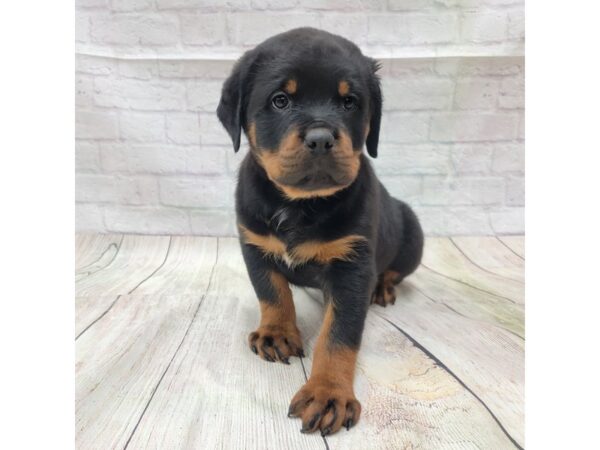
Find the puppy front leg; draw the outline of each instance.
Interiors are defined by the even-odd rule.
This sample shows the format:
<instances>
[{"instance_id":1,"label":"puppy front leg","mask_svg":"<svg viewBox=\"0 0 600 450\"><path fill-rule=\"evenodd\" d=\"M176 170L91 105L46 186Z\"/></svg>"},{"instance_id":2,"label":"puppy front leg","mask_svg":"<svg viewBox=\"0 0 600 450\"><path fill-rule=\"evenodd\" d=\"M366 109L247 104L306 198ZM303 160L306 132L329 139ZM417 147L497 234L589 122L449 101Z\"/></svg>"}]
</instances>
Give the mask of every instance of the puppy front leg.
<instances>
[{"instance_id":1,"label":"puppy front leg","mask_svg":"<svg viewBox=\"0 0 600 450\"><path fill-rule=\"evenodd\" d=\"M357 354L360 343L369 302L369 295L374 283L374 275L367 270L345 263L336 263L329 272L329 285L325 290L327 302L325 317L314 351L312 370L309 380L296 394L290 404L289 417L302 417L302 432L312 432L320 429L322 436L337 432L343 425L348 429L359 421L361 406L354 394L353 383Z\"/></svg>"},{"instance_id":2,"label":"puppy front leg","mask_svg":"<svg viewBox=\"0 0 600 450\"><path fill-rule=\"evenodd\" d=\"M304 356L300 334L296 324L296 315L291 291L287 280L265 256L259 249L252 245L242 243L242 251L249 275L260 304L261 316L259 327L249 335L248 342L251 350L262 358L270 362L280 361L289 365L289 356Z\"/></svg>"}]
</instances>

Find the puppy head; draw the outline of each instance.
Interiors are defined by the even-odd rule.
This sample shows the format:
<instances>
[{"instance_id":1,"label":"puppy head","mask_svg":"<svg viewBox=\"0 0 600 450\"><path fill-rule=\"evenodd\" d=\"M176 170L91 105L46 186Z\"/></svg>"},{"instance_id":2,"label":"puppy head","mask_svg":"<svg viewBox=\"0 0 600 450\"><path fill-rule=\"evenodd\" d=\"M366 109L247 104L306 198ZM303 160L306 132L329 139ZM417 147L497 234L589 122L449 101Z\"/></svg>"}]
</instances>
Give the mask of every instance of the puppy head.
<instances>
[{"instance_id":1,"label":"puppy head","mask_svg":"<svg viewBox=\"0 0 600 450\"><path fill-rule=\"evenodd\" d=\"M350 185L357 176L360 166L360 155L365 142L369 155L376 157L378 143L382 102L376 62L364 56L354 44L341 37L317 29L301 28L274 36L242 56L224 85L217 115L232 138L235 151L239 150L241 129L245 131L252 151L272 182L291 199L328 196Z\"/></svg>"}]
</instances>

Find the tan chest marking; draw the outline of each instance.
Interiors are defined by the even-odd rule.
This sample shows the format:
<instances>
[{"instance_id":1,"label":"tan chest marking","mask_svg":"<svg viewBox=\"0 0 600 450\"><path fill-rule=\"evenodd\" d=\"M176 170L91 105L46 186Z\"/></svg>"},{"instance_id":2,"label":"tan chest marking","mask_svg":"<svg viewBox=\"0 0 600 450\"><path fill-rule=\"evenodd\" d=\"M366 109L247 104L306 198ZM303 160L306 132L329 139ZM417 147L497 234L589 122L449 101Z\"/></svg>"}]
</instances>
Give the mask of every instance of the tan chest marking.
<instances>
[{"instance_id":1,"label":"tan chest marking","mask_svg":"<svg viewBox=\"0 0 600 450\"><path fill-rule=\"evenodd\" d=\"M366 238L358 235L350 235L334 240L325 242L317 241L306 241L290 249L286 247L285 243L273 235L262 235L255 233L243 226L239 225L241 231L245 242L261 249L265 254L280 258L290 267L300 265L310 261L315 261L321 264L328 264L335 260L341 260L346 261L351 259L356 254L355 249L355 245L360 242L366 242Z\"/></svg>"}]
</instances>

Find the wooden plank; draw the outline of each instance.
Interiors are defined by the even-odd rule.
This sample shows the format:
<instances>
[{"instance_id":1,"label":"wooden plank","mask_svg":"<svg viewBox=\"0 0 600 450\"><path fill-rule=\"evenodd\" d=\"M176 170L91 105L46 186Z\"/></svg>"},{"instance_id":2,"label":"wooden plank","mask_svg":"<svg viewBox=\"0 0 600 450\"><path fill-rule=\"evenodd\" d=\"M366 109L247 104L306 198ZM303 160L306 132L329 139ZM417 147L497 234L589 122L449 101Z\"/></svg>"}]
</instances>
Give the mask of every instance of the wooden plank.
<instances>
[{"instance_id":1,"label":"wooden plank","mask_svg":"<svg viewBox=\"0 0 600 450\"><path fill-rule=\"evenodd\" d=\"M80 297L101 295L107 297L127 294L160 267L165 260L169 246L170 238L166 236L149 236L127 235L123 240L119 251L114 260L109 266L86 277L76 280L76 296Z\"/></svg>"},{"instance_id":2,"label":"wooden plank","mask_svg":"<svg viewBox=\"0 0 600 450\"><path fill-rule=\"evenodd\" d=\"M483 405L453 377L426 354L412 343L406 336L380 316L379 311L390 311L397 306L385 308L372 306L368 316L358 361L355 389L357 397L362 402L363 412L359 424L349 432L343 431L326 438L330 449L381 448L483 448L506 449L515 447ZM308 348L312 351L316 338L312 335Z\"/></svg>"},{"instance_id":3,"label":"wooden plank","mask_svg":"<svg viewBox=\"0 0 600 450\"><path fill-rule=\"evenodd\" d=\"M524 284L519 281L506 278L486 271L474 264L447 238L428 238L426 242L422 265L428 269L450 279L458 281L476 288L511 300L520 304L524 304Z\"/></svg>"},{"instance_id":4,"label":"wooden plank","mask_svg":"<svg viewBox=\"0 0 600 450\"><path fill-rule=\"evenodd\" d=\"M243 264L238 241L232 238L219 239L219 259L210 288L184 342L160 385L130 442L129 448L247 448L324 449L324 444L320 437L301 435L298 424L287 418L287 407L296 389L305 382L299 358L292 358L290 366L264 362L247 348L247 335L257 326L259 319L258 304ZM320 318L304 308L311 304L298 304L299 326L306 335L317 335Z\"/></svg>"},{"instance_id":5,"label":"wooden plank","mask_svg":"<svg viewBox=\"0 0 600 450\"><path fill-rule=\"evenodd\" d=\"M495 237L455 237L450 239L469 260L486 271L524 284L524 260Z\"/></svg>"},{"instance_id":6,"label":"wooden plank","mask_svg":"<svg viewBox=\"0 0 600 450\"><path fill-rule=\"evenodd\" d=\"M498 239L514 252L518 255L524 259L525 257L525 236L498 236Z\"/></svg>"},{"instance_id":7,"label":"wooden plank","mask_svg":"<svg viewBox=\"0 0 600 450\"><path fill-rule=\"evenodd\" d=\"M524 441L524 341L506 330L487 321L460 314L446 307L441 301L423 295L412 286L412 281L409 277L397 290L397 300L394 306L383 308L374 308L374 312L391 321L411 336L438 358L486 404L514 439L522 445ZM479 300L473 296L470 300L476 305Z\"/></svg>"},{"instance_id":8,"label":"wooden plank","mask_svg":"<svg viewBox=\"0 0 600 450\"><path fill-rule=\"evenodd\" d=\"M319 434L306 436L299 433L300 422L286 417L289 401L305 380L298 360L293 357L291 366L267 363L259 359L247 349L246 336L258 323L258 308L235 240L223 239L219 252L219 261L226 258L227 264L218 263L210 290L190 331L158 389L130 443L131 448L324 448ZM359 375L357 379L357 392L365 407L363 419L356 429L326 438L331 448L399 448L412 445L427 448L465 444L485 448L511 448L510 443L486 410L452 378L395 329L376 316L370 316L365 337L365 346L359 358ZM310 357L322 318L322 307L301 292L294 290L299 322L309 356L304 365L310 371ZM223 430L236 430L233 434Z\"/></svg>"},{"instance_id":9,"label":"wooden plank","mask_svg":"<svg viewBox=\"0 0 600 450\"><path fill-rule=\"evenodd\" d=\"M170 263L168 260L161 269L172 275L173 268L188 264L197 267L196 277L188 284L198 290L192 295L161 295L169 290L153 282L153 287L159 294L149 295L123 294L110 310L76 341L76 444L78 448L123 448L152 396L155 389L182 341L207 287L216 258L216 239L194 241L195 249L189 252L182 251L181 245L173 245ZM162 240L149 240L141 239L130 251L129 259L134 265L138 254L149 261L138 263L145 267L150 260L156 262L154 255ZM164 282L168 283L169 279L158 271L157 276ZM119 281L116 275L110 277L117 283L126 283Z\"/></svg>"},{"instance_id":10,"label":"wooden plank","mask_svg":"<svg viewBox=\"0 0 600 450\"><path fill-rule=\"evenodd\" d=\"M156 260L158 270L148 279L141 284L138 284L147 277L145 269L140 275L139 270L129 266L122 272L122 276L130 278L131 286L137 281L136 285L128 293L134 292L139 295L167 295L171 294L184 295L197 293L204 288L204 279L201 272L206 268L198 264L206 252L214 253L216 248L216 242L214 238L177 236L172 238L168 257L162 261ZM120 294L116 295L93 295L77 296L75 303L76 312L75 335L77 336L99 317L108 310ZM138 250L132 250L135 254Z\"/></svg>"},{"instance_id":11,"label":"wooden plank","mask_svg":"<svg viewBox=\"0 0 600 450\"><path fill-rule=\"evenodd\" d=\"M88 272L103 265L107 264L116 253L122 237L121 235L111 234L75 234L75 264L76 274L82 272Z\"/></svg>"},{"instance_id":12,"label":"wooden plank","mask_svg":"<svg viewBox=\"0 0 600 450\"><path fill-rule=\"evenodd\" d=\"M524 305L515 303L508 299L497 296L427 270L423 266L406 280L416 290L433 301L438 303L446 308L466 317L499 327L523 338L525 334L524 323Z\"/></svg>"}]
</instances>

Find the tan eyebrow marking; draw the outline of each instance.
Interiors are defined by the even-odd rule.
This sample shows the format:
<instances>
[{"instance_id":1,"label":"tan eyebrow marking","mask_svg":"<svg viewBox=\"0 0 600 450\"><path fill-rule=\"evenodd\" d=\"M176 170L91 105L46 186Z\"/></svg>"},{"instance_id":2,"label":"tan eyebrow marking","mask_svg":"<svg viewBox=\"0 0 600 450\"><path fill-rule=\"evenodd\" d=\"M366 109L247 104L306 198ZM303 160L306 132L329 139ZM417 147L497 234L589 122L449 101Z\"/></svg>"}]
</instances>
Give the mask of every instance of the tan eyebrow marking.
<instances>
[{"instance_id":1,"label":"tan eyebrow marking","mask_svg":"<svg viewBox=\"0 0 600 450\"><path fill-rule=\"evenodd\" d=\"M285 91L289 94L295 94L297 90L297 81L293 79L289 79L291 80L288 80L284 88Z\"/></svg>"},{"instance_id":2,"label":"tan eyebrow marking","mask_svg":"<svg viewBox=\"0 0 600 450\"><path fill-rule=\"evenodd\" d=\"M338 87L338 92L340 96L345 96L349 93L350 89L350 87L347 81L343 80L339 82Z\"/></svg>"}]
</instances>

